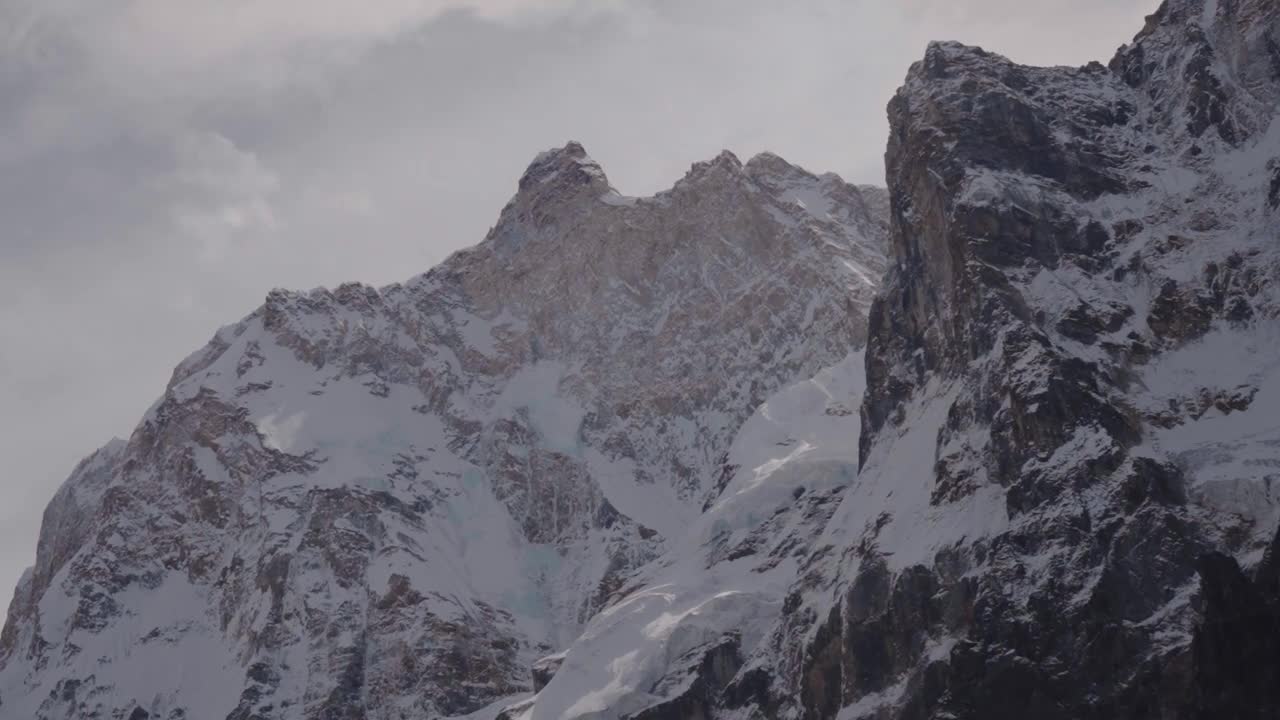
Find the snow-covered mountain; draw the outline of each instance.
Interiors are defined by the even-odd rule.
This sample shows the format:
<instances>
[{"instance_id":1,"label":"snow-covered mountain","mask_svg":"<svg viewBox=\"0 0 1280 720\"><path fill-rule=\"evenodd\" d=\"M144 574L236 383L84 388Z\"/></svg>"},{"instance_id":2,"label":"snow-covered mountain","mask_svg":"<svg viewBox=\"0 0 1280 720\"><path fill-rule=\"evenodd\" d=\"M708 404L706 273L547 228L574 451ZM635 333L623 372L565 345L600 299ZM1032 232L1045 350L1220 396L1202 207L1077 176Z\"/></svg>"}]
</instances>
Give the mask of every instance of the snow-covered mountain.
<instances>
[{"instance_id":1,"label":"snow-covered mountain","mask_svg":"<svg viewBox=\"0 0 1280 720\"><path fill-rule=\"evenodd\" d=\"M485 242L402 286L272 294L264 306L185 361L131 438L107 446L80 465L47 510L36 565L22 580L0 643L0 718L259 719L467 717L504 720L1270 718L1280 714L1280 270L1280 4L1272 0L1168 0L1109 65L1034 69L958 43L933 43L889 106L888 191L854 187L763 154L742 165L729 153L697 165L670 190L650 198L621 197L577 144L537 157Z\"/></svg>"},{"instance_id":2,"label":"snow-covered mountain","mask_svg":"<svg viewBox=\"0 0 1280 720\"><path fill-rule=\"evenodd\" d=\"M812 428L819 436L855 422L868 308L883 270L887 228L882 191L854 188L833 175L816 176L765 153L743 165L729 152L696 166L670 190L646 199L619 195L579 144L571 144L535 158L485 242L402 285L272 293L262 307L185 360L128 441L114 441L79 466L46 511L36 566L21 580L0 644L0 718L173 718L420 718L456 716L519 699L534 690L533 666L575 640L592 617L660 569L639 570L655 559L676 560L691 528L720 544L717 554L785 529L773 509L794 504L801 488L751 480L739 467L805 451L784 418L829 413L843 424ZM819 508L786 522L812 526L830 513ZM814 479L812 497L828 493L833 479ZM852 477L855 458L845 457L840 478ZM779 410L756 409L780 391ZM752 601L774 605L776 590Z\"/></svg>"}]
</instances>

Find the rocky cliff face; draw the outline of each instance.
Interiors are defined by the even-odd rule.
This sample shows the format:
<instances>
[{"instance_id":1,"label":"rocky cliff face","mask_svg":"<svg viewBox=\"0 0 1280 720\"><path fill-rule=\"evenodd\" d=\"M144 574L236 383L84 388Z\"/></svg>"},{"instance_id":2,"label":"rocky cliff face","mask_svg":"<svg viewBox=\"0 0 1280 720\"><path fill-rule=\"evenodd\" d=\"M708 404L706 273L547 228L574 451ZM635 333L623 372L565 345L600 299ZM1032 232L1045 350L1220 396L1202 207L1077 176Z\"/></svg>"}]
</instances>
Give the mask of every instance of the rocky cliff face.
<instances>
[{"instance_id":1,"label":"rocky cliff face","mask_svg":"<svg viewBox=\"0 0 1280 720\"><path fill-rule=\"evenodd\" d=\"M864 342L866 313L885 264L883 203L831 175L817 177L768 154L744 164L728 153L696 166L670 190L648 199L620 196L578 144L538 156L486 241L403 285L272 293L263 306L187 359L128 441L115 441L79 466L46 511L36 566L21 581L0 641L0 718L271 719L453 717L505 704L552 680L560 651L629 586L642 568L674 546L734 481L734 437L766 398L833 365L840 379L861 365L848 359ZM770 522L743 509L736 532L743 535ZM817 509L797 522L817 523ZM711 656L707 667L732 667Z\"/></svg>"},{"instance_id":2,"label":"rocky cliff face","mask_svg":"<svg viewBox=\"0 0 1280 720\"><path fill-rule=\"evenodd\" d=\"M1269 717L1277 715L1276 561L1280 410L1276 290L1280 131L1275 104L1280 87L1280 6L1273 2L1169 0L1108 66L1029 69L977 48L934 43L891 103L887 173L893 203L890 271L870 316L859 470L788 600L794 607L754 662L768 677L751 703L736 702L748 679L741 674L721 700L729 716L830 718L1160 718Z\"/></svg>"}]
</instances>

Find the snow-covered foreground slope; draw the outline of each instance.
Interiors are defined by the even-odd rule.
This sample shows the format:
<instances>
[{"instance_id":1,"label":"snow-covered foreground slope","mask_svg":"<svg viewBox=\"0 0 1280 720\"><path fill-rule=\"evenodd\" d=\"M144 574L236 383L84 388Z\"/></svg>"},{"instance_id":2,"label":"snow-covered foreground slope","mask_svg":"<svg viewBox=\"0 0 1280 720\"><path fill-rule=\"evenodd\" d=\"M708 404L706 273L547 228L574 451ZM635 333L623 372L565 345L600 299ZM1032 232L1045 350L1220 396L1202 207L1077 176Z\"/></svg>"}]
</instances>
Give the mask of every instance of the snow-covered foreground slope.
<instances>
[{"instance_id":1,"label":"snow-covered foreground slope","mask_svg":"<svg viewBox=\"0 0 1280 720\"><path fill-rule=\"evenodd\" d=\"M728 152L695 167L670 190L650 198L621 197L579 145L539 155L486 241L403 285L272 293L262 307L185 360L128 441L113 442L78 468L47 510L36 564L19 585L0 643L0 718L174 718L428 718L491 712L534 689L530 668L578 638L610 635L607 622L638 607L633 599L595 620L655 559L702 546L686 538L691 528L719 543L759 543L764 510L812 500L789 495L798 479L740 477L738 459L756 469L775 456L733 443L783 441L752 413L777 391L819 374L821 388L799 389L777 401L784 416L818 407L828 389L853 409L849 354L864 343L868 307L884 265L885 221L859 190L830 175L816 177L769 154L742 164ZM777 590L752 590L741 612L775 612ZM678 600L685 610L712 600L706 585ZM643 577L687 578L687 570L650 565ZM641 671L662 675L663 663L649 656ZM814 498L829 488L811 482Z\"/></svg>"}]
</instances>

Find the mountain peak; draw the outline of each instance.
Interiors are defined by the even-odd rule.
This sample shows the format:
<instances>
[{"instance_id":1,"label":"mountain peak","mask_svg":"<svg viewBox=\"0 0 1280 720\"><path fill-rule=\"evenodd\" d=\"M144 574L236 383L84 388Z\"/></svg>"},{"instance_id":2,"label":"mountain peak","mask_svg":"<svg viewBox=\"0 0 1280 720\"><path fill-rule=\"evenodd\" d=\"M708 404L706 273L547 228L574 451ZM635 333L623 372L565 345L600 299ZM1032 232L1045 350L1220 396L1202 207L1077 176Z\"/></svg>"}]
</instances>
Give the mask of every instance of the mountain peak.
<instances>
[{"instance_id":1,"label":"mountain peak","mask_svg":"<svg viewBox=\"0 0 1280 720\"><path fill-rule=\"evenodd\" d=\"M560 191L595 187L607 192L609 186L607 177L599 164L588 155L584 147L578 141L569 141L563 147L550 149L537 155L521 177L518 188L521 193L534 192L540 194L544 188Z\"/></svg>"},{"instance_id":2,"label":"mountain peak","mask_svg":"<svg viewBox=\"0 0 1280 720\"><path fill-rule=\"evenodd\" d=\"M734 546L798 509L794 527L813 527L827 511L793 492L825 497L853 472L854 386L836 402L810 401L810 378L834 365L840 391L862 367L849 359L866 337L866 312L885 263L883 221L864 233L857 201L809 181L774 190L754 183L731 152L696 165L689 183L646 199L619 196L579 142L537 155L484 243L453 256L418 280L381 291L355 282L309 292L272 291L262 306L188 357L124 446L116 443L77 470L46 514L36 568L20 588L0 641L0 716L49 720L68 717L312 720L324 717L457 717L535 689L547 655L571 644L647 565L683 539L741 466L743 480L774 455L736 460L735 439L762 402L798 383L795 404L813 408L825 429L839 411L843 469L824 480L793 469L762 493L728 490ZM668 674L667 648L699 636L696 617L645 643L636 673ZM734 567L780 568L744 608L781 611L778 574L791 573L792 558L762 552ZM766 427L765 450L784 458L794 453ZM706 557L700 539L687 555L697 563ZM648 701L655 679L632 696ZM738 617L715 610L717 624ZM570 660L560 683L576 675Z\"/></svg>"},{"instance_id":3,"label":"mountain peak","mask_svg":"<svg viewBox=\"0 0 1280 720\"><path fill-rule=\"evenodd\" d=\"M498 224L491 230L490 237L501 252L511 252L526 245L530 238L538 235L556 223L556 219L578 212L586 199L594 200L611 193L612 189L601 166L588 155L585 149L579 142L569 141L564 146L538 153L519 180L517 192L502 211Z\"/></svg>"},{"instance_id":4,"label":"mountain peak","mask_svg":"<svg viewBox=\"0 0 1280 720\"><path fill-rule=\"evenodd\" d=\"M827 176L819 176L812 173L802 167L789 162L777 154L766 151L758 154L749 159L744 167L746 173L759 182L787 178L805 179L815 181ZM831 173L826 173L832 177L838 177Z\"/></svg>"},{"instance_id":5,"label":"mountain peak","mask_svg":"<svg viewBox=\"0 0 1280 720\"><path fill-rule=\"evenodd\" d=\"M705 178L730 177L742 175L743 165L737 156L726 148L709 160L694 162L682 181L699 181Z\"/></svg>"}]
</instances>

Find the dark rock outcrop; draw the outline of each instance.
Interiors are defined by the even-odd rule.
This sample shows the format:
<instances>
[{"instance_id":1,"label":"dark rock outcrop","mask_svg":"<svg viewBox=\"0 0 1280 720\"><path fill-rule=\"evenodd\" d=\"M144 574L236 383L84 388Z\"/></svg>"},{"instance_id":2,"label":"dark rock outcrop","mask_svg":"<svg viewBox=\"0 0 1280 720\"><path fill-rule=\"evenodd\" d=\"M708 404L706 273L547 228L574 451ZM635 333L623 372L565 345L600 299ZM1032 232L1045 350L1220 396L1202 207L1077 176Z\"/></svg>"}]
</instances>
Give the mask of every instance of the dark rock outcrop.
<instances>
[{"instance_id":1,"label":"dark rock outcrop","mask_svg":"<svg viewBox=\"0 0 1280 720\"><path fill-rule=\"evenodd\" d=\"M934 43L889 106L891 133L886 161L892 207L891 270L870 314L860 473L827 535L843 544L818 550L770 647L802 646L774 656L775 670L755 708L782 707L761 715L818 718L1186 718L1278 716L1274 569L1260 558L1277 531L1274 408L1277 378L1269 369L1280 267L1270 171L1280 151L1272 130L1280 84L1269 49L1280 32L1280 6L1273 2L1168 0L1109 67L1028 68L977 48Z\"/></svg>"}]
</instances>

